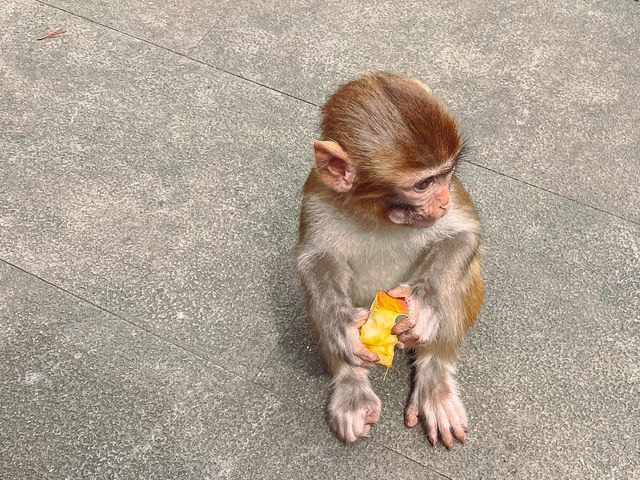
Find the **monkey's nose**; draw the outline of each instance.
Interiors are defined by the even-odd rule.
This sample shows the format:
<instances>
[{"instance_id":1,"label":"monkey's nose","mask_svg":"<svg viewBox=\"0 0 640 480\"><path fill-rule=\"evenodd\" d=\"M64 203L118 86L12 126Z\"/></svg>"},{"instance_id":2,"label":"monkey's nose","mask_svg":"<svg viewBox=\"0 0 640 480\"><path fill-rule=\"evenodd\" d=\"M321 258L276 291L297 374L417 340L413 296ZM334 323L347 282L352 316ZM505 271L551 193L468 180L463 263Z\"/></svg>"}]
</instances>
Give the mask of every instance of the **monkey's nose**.
<instances>
[{"instance_id":1,"label":"monkey's nose","mask_svg":"<svg viewBox=\"0 0 640 480\"><path fill-rule=\"evenodd\" d=\"M441 209L446 211L449 207L449 203L451 202L447 201L446 203L440 205L440 209Z\"/></svg>"}]
</instances>

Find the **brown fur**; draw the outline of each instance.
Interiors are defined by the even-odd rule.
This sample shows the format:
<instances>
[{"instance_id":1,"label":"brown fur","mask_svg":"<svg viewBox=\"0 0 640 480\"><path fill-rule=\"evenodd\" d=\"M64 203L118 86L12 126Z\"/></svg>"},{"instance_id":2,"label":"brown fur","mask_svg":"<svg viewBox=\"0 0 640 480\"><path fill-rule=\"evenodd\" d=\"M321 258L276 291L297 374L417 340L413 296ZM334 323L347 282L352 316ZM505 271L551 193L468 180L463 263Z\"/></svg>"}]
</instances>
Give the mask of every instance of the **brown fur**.
<instances>
[{"instance_id":1,"label":"brown fur","mask_svg":"<svg viewBox=\"0 0 640 480\"><path fill-rule=\"evenodd\" d=\"M482 251L480 248L476 255L470 260L467 272L468 274L467 280L468 284L463 295L462 306L462 322L464 326L462 330L463 335L474 324L483 304L484 294L484 284L481 274L481 257ZM471 211L477 218L477 212L470 196L458 178L452 179L451 193L456 203Z\"/></svg>"},{"instance_id":2,"label":"brown fur","mask_svg":"<svg viewBox=\"0 0 640 480\"><path fill-rule=\"evenodd\" d=\"M415 386L405 413L405 423L411 428L422 418L430 443L435 444L439 438L449 448L454 438L464 442L467 420L453 375L456 355L468 329L475 321L481 307L484 289L480 269L481 248L479 219L470 197L456 176L445 172L460 153L462 144L456 122L442 102L421 83L387 73L376 73L348 83L331 96L323 108L322 141L314 143L314 149L330 147L331 162L326 161L327 151L322 151L305 184L298 244L296 248L297 266L304 292L307 315L317 335L321 349L333 376L333 390L328 407L330 424L337 436L349 443L367 434L380 413L381 405L367 378L365 367L371 367L376 359L360 343L357 329L368 313L361 308L377 289L387 289L402 283L410 309L407 327L397 332L399 340L416 351ZM415 183L433 175L436 170L439 184L451 198L450 211L442 199L434 206L441 209L432 223L419 228L417 223L400 224L388 215L389 208L394 213L426 205ZM350 168L343 179L341 166Z\"/></svg>"},{"instance_id":3,"label":"brown fur","mask_svg":"<svg viewBox=\"0 0 640 480\"><path fill-rule=\"evenodd\" d=\"M472 261L468 270L469 280L469 284L463 299L462 319L465 332L474 324L481 309L484 297L484 283L481 276L481 272L480 257L475 257Z\"/></svg>"},{"instance_id":4,"label":"brown fur","mask_svg":"<svg viewBox=\"0 0 640 480\"><path fill-rule=\"evenodd\" d=\"M323 107L322 139L335 141L346 150L357 171L357 183L355 188L349 192L339 195L327 188L317 177L317 173L311 172L304 191L325 196L327 200L349 208L362 221L384 225L384 202L400 177L427 168L437 167L460 152L462 144L460 134L455 120L441 100L416 81L384 72L379 72L348 83L339 88Z\"/></svg>"}]
</instances>

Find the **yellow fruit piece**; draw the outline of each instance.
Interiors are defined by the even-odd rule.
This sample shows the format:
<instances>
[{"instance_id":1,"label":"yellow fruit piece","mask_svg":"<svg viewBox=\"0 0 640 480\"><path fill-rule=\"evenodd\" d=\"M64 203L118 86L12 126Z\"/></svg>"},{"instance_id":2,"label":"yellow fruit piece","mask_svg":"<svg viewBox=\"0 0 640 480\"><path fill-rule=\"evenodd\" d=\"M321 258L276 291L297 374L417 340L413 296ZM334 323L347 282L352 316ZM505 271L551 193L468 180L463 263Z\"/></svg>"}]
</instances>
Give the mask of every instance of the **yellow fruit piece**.
<instances>
[{"instance_id":1,"label":"yellow fruit piece","mask_svg":"<svg viewBox=\"0 0 640 480\"><path fill-rule=\"evenodd\" d=\"M408 309L405 300L392 298L383 291L378 291L374 300L371 306L368 321L360 328L360 338L361 342L365 347L379 355L380 359L376 362L389 368L392 364L394 356L394 349L398 340L396 336L391 334L391 330L395 324L396 318L400 315L407 315Z\"/></svg>"}]
</instances>

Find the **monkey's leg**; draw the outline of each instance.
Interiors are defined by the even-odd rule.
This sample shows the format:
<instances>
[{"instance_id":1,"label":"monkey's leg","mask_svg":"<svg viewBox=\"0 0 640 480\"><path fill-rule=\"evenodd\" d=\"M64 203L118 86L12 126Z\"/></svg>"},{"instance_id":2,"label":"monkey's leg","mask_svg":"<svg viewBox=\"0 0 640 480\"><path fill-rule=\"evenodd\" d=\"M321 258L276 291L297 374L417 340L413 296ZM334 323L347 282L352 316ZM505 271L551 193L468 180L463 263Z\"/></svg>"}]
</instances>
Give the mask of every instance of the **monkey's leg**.
<instances>
[{"instance_id":1,"label":"monkey's leg","mask_svg":"<svg viewBox=\"0 0 640 480\"><path fill-rule=\"evenodd\" d=\"M438 442L438 434L446 448L451 448L454 438L461 442L465 441L468 428L468 419L464 408L459 396L458 388L453 376L455 370L453 361L444 357L437 353L428 349L418 349L415 368L415 384L407 406L405 410L405 424L409 427L413 427L417 424L419 416L423 423L429 441L433 446Z\"/></svg>"},{"instance_id":2,"label":"monkey's leg","mask_svg":"<svg viewBox=\"0 0 640 480\"><path fill-rule=\"evenodd\" d=\"M434 341L418 345L416 352L414 387L405 411L405 423L409 428L417 425L419 416L422 421L429 440L432 445L436 444L439 436L446 447L451 448L454 437L461 443L465 441L468 428L468 418L460 398L458 388L454 378L456 352L466 331L475 321L481 307L484 289L480 273L480 259L476 258L470 263L468 280L460 295L461 307L442 311L442 321L458 321L458 328L453 330L463 332L455 337L443 335ZM457 303L449 301L450 305Z\"/></svg>"},{"instance_id":3,"label":"monkey's leg","mask_svg":"<svg viewBox=\"0 0 640 480\"><path fill-rule=\"evenodd\" d=\"M371 429L371 425L377 422L381 411L381 402L373 390L368 379L366 370L358 367L353 367L339 360L332 360L331 365L333 376L333 388L328 410L330 424L333 431L338 438L347 443L355 442L359 438L367 435Z\"/></svg>"}]
</instances>

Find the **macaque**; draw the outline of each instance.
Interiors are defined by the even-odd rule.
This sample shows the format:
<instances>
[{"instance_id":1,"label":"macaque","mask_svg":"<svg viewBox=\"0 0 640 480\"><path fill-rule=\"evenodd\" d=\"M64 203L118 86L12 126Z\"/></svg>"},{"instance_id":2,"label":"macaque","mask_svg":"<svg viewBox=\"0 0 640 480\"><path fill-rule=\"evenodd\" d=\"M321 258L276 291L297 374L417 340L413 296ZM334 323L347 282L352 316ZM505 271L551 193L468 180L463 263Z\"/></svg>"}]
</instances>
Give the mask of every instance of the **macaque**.
<instances>
[{"instance_id":1,"label":"macaque","mask_svg":"<svg viewBox=\"0 0 640 480\"><path fill-rule=\"evenodd\" d=\"M454 172L464 150L457 123L444 104L428 87L418 81L383 72L360 78L340 87L322 107L322 139L314 142L315 163L304 186L296 264L304 293L306 311L332 376L332 392L328 408L330 426L338 438L348 443L367 435L381 413L381 403L368 381L367 369L376 366L377 355L360 344L358 329L368 319L367 307L379 289L408 302L408 316L396 324L391 332L399 337L398 347L415 350L415 377L404 413L404 423L409 428L421 423L432 446L440 441L449 449L455 439L464 443L469 425L454 376L457 351L480 310L484 292L480 263L482 251L480 222L473 203Z\"/></svg>"}]
</instances>

